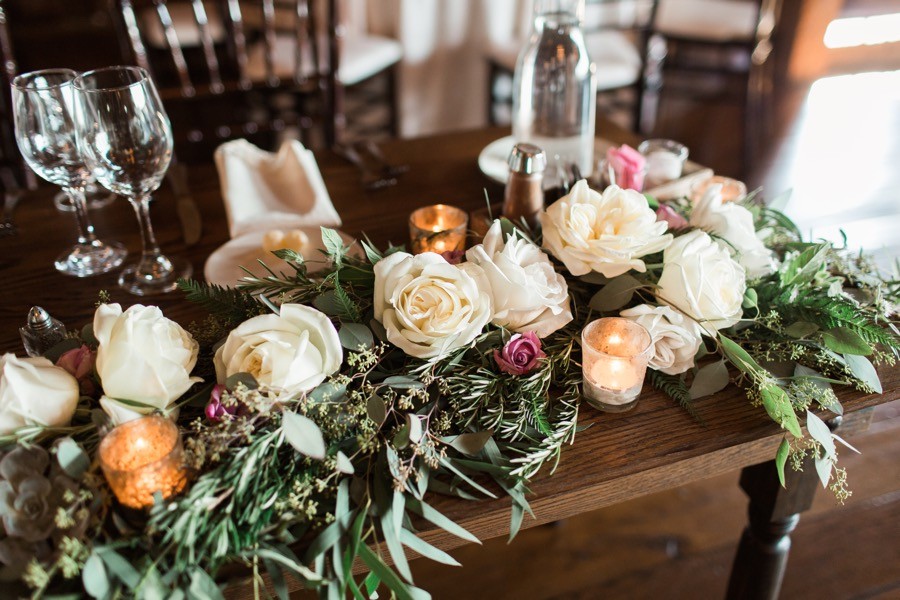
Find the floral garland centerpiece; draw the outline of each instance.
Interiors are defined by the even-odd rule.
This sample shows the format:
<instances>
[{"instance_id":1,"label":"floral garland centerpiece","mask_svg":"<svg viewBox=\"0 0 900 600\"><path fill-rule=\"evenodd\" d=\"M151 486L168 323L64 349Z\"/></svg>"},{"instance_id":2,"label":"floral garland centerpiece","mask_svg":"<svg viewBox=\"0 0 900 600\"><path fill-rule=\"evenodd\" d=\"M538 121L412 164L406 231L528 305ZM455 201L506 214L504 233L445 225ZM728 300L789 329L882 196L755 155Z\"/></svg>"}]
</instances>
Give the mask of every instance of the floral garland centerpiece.
<instances>
[{"instance_id":1,"label":"floral garland centerpiece","mask_svg":"<svg viewBox=\"0 0 900 600\"><path fill-rule=\"evenodd\" d=\"M154 307L99 304L92 323L39 358L0 358L0 428L5 444L0 464L0 577L34 596L71 592L95 597L221 597L222 568L234 562L247 566L257 597L272 592L286 599L290 577L329 596L369 597L381 583L399 598L428 598L413 582L405 549L449 565L457 561L416 534L425 521L469 542L478 539L430 505L432 493L471 499L507 494L511 498L510 539L530 511L528 482L575 440L581 392L579 331L596 316L618 315L641 324L651 334L650 381L685 408L734 382L787 432L775 458L780 472L812 455L821 478L840 498L846 495L844 472L836 467L838 438L813 410L842 411L831 385L850 385L867 392L881 391L872 361L895 364L900 344L895 322L898 286L879 277L862 256L853 257L828 243L803 242L795 226L782 214L751 201L725 202L715 186L694 204L684 198L665 205L614 185L600 193L581 182L541 215L542 233L499 220L466 255L409 254L394 246L383 252L362 241L363 257L353 255L336 232L323 228L326 268L312 275L300 254L285 249L274 253L290 265L290 272L246 277L236 290L183 281L188 298L208 308L210 319L183 329ZM167 415L182 428L185 491L147 496L144 510L129 509L104 480L100 438L115 427L155 413ZM371 570L363 579L351 574L357 558Z\"/></svg>"}]
</instances>

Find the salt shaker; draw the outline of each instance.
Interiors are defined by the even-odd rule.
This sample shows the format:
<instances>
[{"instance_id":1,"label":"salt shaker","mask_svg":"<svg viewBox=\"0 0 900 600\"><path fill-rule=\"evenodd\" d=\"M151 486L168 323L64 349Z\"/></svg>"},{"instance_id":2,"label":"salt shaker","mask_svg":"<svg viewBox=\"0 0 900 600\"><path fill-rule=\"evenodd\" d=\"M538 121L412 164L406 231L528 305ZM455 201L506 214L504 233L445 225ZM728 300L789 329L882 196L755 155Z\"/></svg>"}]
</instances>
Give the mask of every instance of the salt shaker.
<instances>
[{"instance_id":1,"label":"salt shaker","mask_svg":"<svg viewBox=\"0 0 900 600\"><path fill-rule=\"evenodd\" d=\"M527 143L518 143L513 147L508 161L510 172L505 191L502 215L514 223L520 222L523 217L530 227L536 227L539 212L543 209L544 199L542 187L544 174L547 164L546 156L543 150L535 145Z\"/></svg>"},{"instance_id":2,"label":"salt shaker","mask_svg":"<svg viewBox=\"0 0 900 600\"><path fill-rule=\"evenodd\" d=\"M66 329L63 323L52 317L43 307L35 306L29 310L26 325L18 329L27 354L31 357L41 356L48 350L63 340L66 335Z\"/></svg>"}]
</instances>

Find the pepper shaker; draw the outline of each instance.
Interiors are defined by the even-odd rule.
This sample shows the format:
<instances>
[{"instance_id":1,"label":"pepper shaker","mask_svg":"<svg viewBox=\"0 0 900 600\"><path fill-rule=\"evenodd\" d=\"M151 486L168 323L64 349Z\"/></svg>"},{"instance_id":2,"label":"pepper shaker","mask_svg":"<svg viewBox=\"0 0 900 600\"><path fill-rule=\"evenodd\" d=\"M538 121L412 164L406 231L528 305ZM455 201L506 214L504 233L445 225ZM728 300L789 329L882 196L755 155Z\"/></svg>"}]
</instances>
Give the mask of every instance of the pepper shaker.
<instances>
[{"instance_id":1,"label":"pepper shaker","mask_svg":"<svg viewBox=\"0 0 900 600\"><path fill-rule=\"evenodd\" d=\"M63 323L52 317L43 307L35 306L29 310L26 325L18 329L27 354L31 357L40 357L48 350L63 340L66 335L66 329Z\"/></svg>"},{"instance_id":2,"label":"pepper shaker","mask_svg":"<svg viewBox=\"0 0 900 600\"><path fill-rule=\"evenodd\" d=\"M519 223L523 217L530 227L536 227L538 220L538 215L544 206L544 198L542 188L544 172L547 164L546 155L540 147L527 143L518 143L513 148L509 157L510 174L505 189L502 215L514 223Z\"/></svg>"}]
</instances>

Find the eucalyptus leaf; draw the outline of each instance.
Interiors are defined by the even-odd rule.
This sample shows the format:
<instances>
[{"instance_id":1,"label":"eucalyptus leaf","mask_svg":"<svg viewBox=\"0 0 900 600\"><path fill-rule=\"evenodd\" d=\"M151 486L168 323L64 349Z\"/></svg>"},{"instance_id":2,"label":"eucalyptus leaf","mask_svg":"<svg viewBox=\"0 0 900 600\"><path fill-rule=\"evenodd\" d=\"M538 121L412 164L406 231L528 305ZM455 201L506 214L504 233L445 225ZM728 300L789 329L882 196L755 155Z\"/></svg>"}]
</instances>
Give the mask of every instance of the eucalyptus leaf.
<instances>
[{"instance_id":1,"label":"eucalyptus leaf","mask_svg":"<svg viewBox=\"0 0 900 600\"><path fill-rule=\"evenodd\" d=\"M820 328L817 324L804 321L797 321L784 329L784 333L789 336L796 339L802 339L807 337L818 331Z\"/></svg>"},{"instance_id":2,"label":"eucalyptus leaf","mask_svg":"<svg viewBox=\"0 0 900 600\"><path fill-rule=\"evenodd\" d=\"M104 563L97 553L92 553L86 561L82 570L82 582L85 590L91 597L100 599L105 598L110 591L111 587Z\"/></svg>"},{"instance_id":3,"label":"eucalyptus leaf","mask_svg":"<svg viewBox=\"0 0 900 600\"><path fill-rule=\"evenodd\" d=\"M447 553L429 544L408 530L402 529L400 532L400 541L406 546L417 553L436 562L452 566L461 566L460 563Z\"/></svg>"},{"instance_id":4,"label":"eucalyptus leaf","mask_svg":"<svg viewBox=\"0 0 900 600\"><path fill-rule=\"evenodd\" d=\"M259 385L255 378L250 373L244 372L238 372L226 378L225 385L226 389L230 391L234 391L238 384L242 384L250 390L258 389Z\"/></svg>"},{"instance_id":5,"label":"eucalyptus leaf","mask_svg":"<svg viewBox=\"0 0 900 600\"><path fill-rule=\"evenodd\" d=\"M93 323L88 323L83 326L80 335L82 341L86 344L94 347L99 345L99 339L98 341L94 332Z\"/></svg>"},{"instance_id":6,"label":"eucalyptus leaf","mask_svg":"<svg viewBox=\"0 0 900 600\"><path fill-rule=\"evenodd\" d=\"M776 453L776 460L775 458L776 469L780 483L783 488L786 486L784 469L790 453L790 444L785 436L782 440Z\"/></svg>"},{"instance_id":7,"label":"eucalyptus leaf","mask_svg":"<svg viewBox=\"0 0 900 600\"><path fill-rule=\"evenodd\" d=\"M406 501L407 509L417 514L441 529L464 540L481 545L481 541L475 536L459 525L426 503L411 497L407 496Z\"/></svg>"},{"instance_id":8,"label":"eucalyptus leaf","mask_svg":"<svg viewBox=\"0 0 900 600\"><path fill-rule=\"evenodd\" d=\"M849 329L842 327L836 327L823 332L822 337L824 343L826 347L836 352L846 355L858 355L867 356L872 354L873 350L871 346L861 337L855 332Z\"/></svg>"},{"instance_id":9,"label":"eucalyptus leaf","mask_svg":"<svg viewBox=\"0 0 900 600\"><path fill-rule=\"evenodd\" d=\"M731 363L737 368L743 372L749 374L761 372L763 370L754 359L739 345L732 340L719 333L719 339L724 353Z\"/></svg>"},{"instance_id":10,"label":"eucalyptus leaf","mask_svg":"<svg viewBox=\"0 0 900 600\"><path fill-rule=\"evenodd\" d=\"M807 413L807 429L811 437L821 445L827 458L836 458L836 449L831 432L826 423L813 413L809 411Z\"/></svg>"},{"instance_id":11,"label":"eucalyptus leaf","mask_svg":"<svg viewBox=\"0 0 900 600\"><path fill-rule=\"evenodd\" d=\"M66 338L53 346L43 353L43 357L55 364L63 354L71 350L81 348L83 341L71 338Z\"/></svg>"},{"instance_id":12,"label":"eucalyptus leaf","mask_svg":"<svg viewBox=\"0 0 900 600\"><path fill-rule=\"evenodd\" d=\"M816 457L814 462L816 471L822 484L823 488L827 489L828 483L831 477L833 465L832 460L826 457Z\"/></svg>"},{"instance_id":13,"label":"eucalyptus leaf","mask_svg":"<svg viewBox=\"0 0 900 600\"><path fill-rule=\"evenodd\" d=\"M386 418L386 405L383 399L378 395L373 393L367 400L367 414L370 420L371 420L379 427L383 424Z\"/></svg>"},{"instance_id":14,"label":"eucalyptus leaf","mask_svg":"<svg viewBox=\"0 0 900 600\"><path fill-rule=\"evenodd\" d=\"M364 325L357 323L347 323L341 326L339 333L339 338L344 348L352 351L371 350L374 346L374 337L372 331Z\"/></svg>"},{"instance_id":15,"label":"eucalyptus leaf","mask_svg":"<svg viewBox=\"0 0 900 600\"><path fill-rule=\"evenodd\" d=\"M711 395L720 391L726 387L730 381L728 370L725 361L721 360L707 365L699 369L693 380L689 393L692 400Z\"/></svg>"},{"instance_id":16,"label":"eucalyptus leaf","mask_svg":"<svg viewBox=\"0 0 900 600\"><path fill-rule=\"evenodd\" d=\"M615 311L623 307L629 303L634 295L636 289L642 287L641 282L629 275L622 275L613 279L595 294L589 301L589 306L593 309L602 312L608 312Z\"/></svg>"},{"instance_id":17,"label":"eucalyptus leaf","mask_svg":"<svg viewBox=\"0 0 900 600\"><path fill-rule=\"evenodd\" d=\"M410 441L410 426L408 422L401 427L393 437L392 444L396 449L403 449L407 447Z\"/></svg>"},{"instance_id":18,"label":"eucalyptus leaf","mask_svg":"<svg viewBox=\"0 0 900 600\"><path fill-rule=\"evenodd\" d=\"M458 435L441 438L441 440L460 452L469 456L476 456L484 447L493 434L492 430L465 433Z\"/></svg>"},{"instance_id":19,"label":"eucalyptus leaf","mask_svg":"<svg viewBox=\"0 0 900 600\"><path fill-rule=\"evenodd\" d=\"M508 544L512 542L520 530L524 520L525 510L519 503L513 501L511 507L510 532L508 540Z\"/></svg>"},{"instance_id":20,"label":"eucalyptus leaf","mask_svg":"<svg viewBox=\"0 0 900 600\"><path fill-rule=\"evenodd\" d=\"M351 461L342 451L338 451L336 455L336 465L338 470L342 473L349 475L353 475L355 471L354 467Z\"/></svg>"},{"instance_id":21,"label":"eucalyptus leaf","mask_svg":"<svg viewBox=\"0 0 900 600\"><path fill-rule=\"evenodd\" d=\"M282 427L286 439L297 451L306 456L319 460L324 459L326 452L325 442L321 431L314 421L303 415L286 411L283 415Z\"/></svg>"},{"instance_id":22,"label":"eucalyptus leaf","mask_svg":"<svg viewBox=\"0 0 900 600\"><path fill-rule=\"evenodd\" d=\"M861 452L839 436L835 434L832 434L833 439L838 442L839 442L846 447L857 454L861 454Z\"/></svg>"},{"instance_id":23,"label":"eucalyptus leaf","mask_svg":"<svg viewBox=\"0 0 900 600\"><path fill-rule=\"evenodd\" d=\"M313 403L332 402L340 402L344 400L346 393L347 385L344 383L336 383L332 381L325 381L318 386L309 394L309 398Z\"/></svg>"},{"instance_id":24,"label":"eucalyptus leaf","mask_svg":"<svg viewBox=\"0 0 900 600\"><path fill-rule=\"evenodd\" d=\"M871 362L863 356L851 354L844 354L843 358L854 377L860 380L879 394L883 393L883 389L879 378L877 372Z\"/></svg>"},{"instance_id":25,"label":"eucalyptus leaf","mask_svg":"<svg viewBox=\"0 0 900 600\"><path fill-rule=\"evenodd\" d=\"M425 591L408 585L399 578L395 572L391 569L366 545L362 544L360 547L360 557L363 561L384 584L396 594L398 600L423 600L430 599L431 596ZM367 581L367 590L373 591L368 586L368 578Z\"/></svg>"},{"instance_id":26,"label":"eucalyptus leaf","mask_svg":"<svg viewBox=\"0 0 900 600\"><path fill-rule=\"evenodd\" d=\"M757 291L753 288L748 287L745 291L744 296L742 303L742 307L747 309L757 307L758 305L758 295Z\"/></svg>"},{"instance_id":27,"label":"eucalyptus leaf","mask_svg":"<svg viewBox=\"0 0 900 600\"><path fill-rule=\"evenodd\" d=\"M783 389L773 383L762 387L759 390L763 405L770 417L791 433L798 438L802 438L802 432L797 418L787 394Z\"/></svg>"},{"instance_id":28,"label":"eucalyptus leaf","mask_svg":"<svg viewBox=\"0 0 900 600\"><path fill-rule=\"evenodd\" d=\"M406 376L391 376L384 379L383 383L391 388L403 390L410 389L423 389L425 386L422 382Z\"/></svg>"},{"instance_id":29,"label":"eucalyptus leaf","mask_svg":"<svg viewBox=\"0 0 900 600\"><path fill-rule=\"evenodd\" d=\"M108 571L115 575L117 579L121 581L131 590L135 590L141 580L141 574L124 558L113 549L100 547L94 550L102 559Z\"/></svg>"},{"instance_id":30,"label":"eucalyptus leaf","mask_svg":"<svg viewBox=\"0 0 900 600\"><path fill-rule=\"evenodd\" d=\"M422 422L418 415L411 414L407 414L407 418L409 427L409 440L413 443L417 443L421 441L423 433Z\"/></svg>"},{"instance_id":31,"label":"eucalyptus leaf","mask_svg":"<svg viewBox=\"0 0 900 600\"><path fill-rule=\"evenodd\" d=\"M55 445L57 461L65 473L70 477L76 480L80 480L82 476L90 466L90 458L78 444L71 438L66 437L59 440Z\"/></svg>"}]
</instances>

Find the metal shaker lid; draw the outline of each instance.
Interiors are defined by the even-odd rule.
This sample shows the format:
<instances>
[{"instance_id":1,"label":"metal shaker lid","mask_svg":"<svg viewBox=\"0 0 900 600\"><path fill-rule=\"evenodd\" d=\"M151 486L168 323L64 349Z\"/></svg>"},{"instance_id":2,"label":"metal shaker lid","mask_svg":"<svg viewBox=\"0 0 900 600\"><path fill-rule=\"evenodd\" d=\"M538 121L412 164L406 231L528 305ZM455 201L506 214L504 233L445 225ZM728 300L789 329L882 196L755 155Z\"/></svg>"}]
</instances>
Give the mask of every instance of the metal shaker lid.
<instances>
[{"instance_id":1,"label":"metal shaker lid","mask_svg":"<svg viewBox=\"0 0 900 600\"><path fill-rule=\"evenodd\" d=\"M33 306L29 311L27 317L27 325L32 329L36 331L48 328L52 322L51 317L46 310L39 306Z\"/></svg>"},{"instance_id":2,"label":"metal shaker lid","mask_svg":"<svg viewBox=\"0 0 900 600\"><path fill-rule=\"evenodd\" d=\"M518 143L513 147L508 160L508 164L511 171L526 174L533 174L542 173L545 169L547 164L545 152L539 147L533 144L527 143Z\"/></svg>"}]
</instances>

